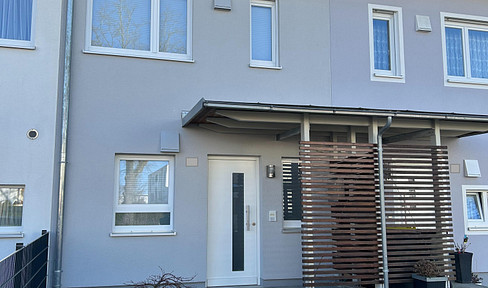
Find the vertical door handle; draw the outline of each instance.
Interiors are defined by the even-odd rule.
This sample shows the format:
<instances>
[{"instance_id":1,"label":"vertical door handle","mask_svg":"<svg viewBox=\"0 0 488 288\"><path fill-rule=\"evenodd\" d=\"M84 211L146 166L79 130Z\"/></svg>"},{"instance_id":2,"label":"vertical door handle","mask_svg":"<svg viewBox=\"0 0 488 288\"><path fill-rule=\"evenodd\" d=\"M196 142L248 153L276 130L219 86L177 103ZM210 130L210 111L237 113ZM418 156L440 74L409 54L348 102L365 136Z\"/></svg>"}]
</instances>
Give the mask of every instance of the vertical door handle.
<instances>
[{"instance_id":1,"label":"vertical door handle","mask_svg":"<svg viewBox=\"0 0 488 288\"><path fill-rule=\"evenodd\" d=\"M245 211L246 215L246 230L249 231L250 231L250 205L246 205Z\"/></svg>"}]
</instances>

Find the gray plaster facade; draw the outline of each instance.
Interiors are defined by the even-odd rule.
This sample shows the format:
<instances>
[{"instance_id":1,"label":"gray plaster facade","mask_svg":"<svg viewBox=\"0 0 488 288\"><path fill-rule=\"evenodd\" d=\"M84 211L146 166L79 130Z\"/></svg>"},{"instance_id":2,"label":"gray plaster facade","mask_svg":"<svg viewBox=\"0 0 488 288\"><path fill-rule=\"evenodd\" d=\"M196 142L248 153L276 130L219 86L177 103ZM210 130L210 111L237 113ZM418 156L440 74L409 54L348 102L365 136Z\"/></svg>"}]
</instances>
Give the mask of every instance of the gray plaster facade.
<instances>
[{"instance_id":1,"label":"gray plaster facade","mask_svg":"<svg viewBox=\"0 0 488 288\"><path fill-rule=\"evenodd\" d=\"M0 129L1 133L0 150L0 185L25 185L23 209L22 229L23 237L14 236L0 229L0 259L15 251L15 243L28 243L41 236L41 230L53 230L52 214L55 210L57 187L56 183L58 156L57 133L59 113L59 78L62 73L62 44L63 27L62 23L63 7L62 1L52 1L34 1L33 20L33 35L34 47L26 49L22 48L11 48L7 46L0 47L0 97L1 101L0 110ZM27 136L27 132L32 129L38 130L38 137L32 141Z\"/></svg>"},{"instance_id":2,"label":"gray plaster facade","mask_svg":"<svg viewBox=\"0 0 488 288\"><path fill-rule=\"evenodd\" d=\"M274 163L280 176L282 157L298 157L298 137L276 142L274 135L221 134L197 127L182 128L181 113L191 109L202 97L213 100L446 112L488 115L488 89L448 87L444 85L441 27L441 12L455 13L488 17L488 4L483 0L384 0L380 1L346 0L279 0L279 58L282 69L249 68L250 5L248 0L233 0L231 11L214 10L212 0L193 0L192 35L193 63L85 53L87 0L75 0L74 7L71 98L70 109L63 254L62 287L85 287L116 286L143 279L159 271L158 267L185 276L196 275L194 282L204 283L207 279L207 243L208 157L215 155L259 157L259 209L260 283L296 284L302 276L300 233L283 233L282 178L265 178L265 165ZM24 241L29 242L40 229L51 228L56 198L59 121L58 114L63 36L63 1L38 0L36 8L36 51L0 48L0 63L9 69L0 69L1 127L8 141L0 141L0 160L9 165L0 165L0 184L25 184ZM171 155L175 158L174 226L175 236L111 237L114 214L114 190L116 179L116 155ZM368 21L368 4L402 7L405 59L405 83L371 81ZM461 185L488 185L488 156L485 150L488 136L482 135L462 139L442 138L443 144L449 146L450 164L460 164L461 172L451 174L455 242L459 242L466 232ZM470 233L470 251L474 251L473 271L488 274L488 251L484 249L488 234ZM160 153L160 131L177 131L180 136L180 153ZM464 159L479 159L482 178L465 178L462 170ZM433 32L415 32L415 15L429 15ZM0 255L8 255L17 239L0 239ZM24 133L30 128L38 128L41 136L35 141L28 140ZM277 222L268 222L268 211L278 210ZM198 158L197 167L187 167L187 157Z\"/></svg>"}]
</instances>

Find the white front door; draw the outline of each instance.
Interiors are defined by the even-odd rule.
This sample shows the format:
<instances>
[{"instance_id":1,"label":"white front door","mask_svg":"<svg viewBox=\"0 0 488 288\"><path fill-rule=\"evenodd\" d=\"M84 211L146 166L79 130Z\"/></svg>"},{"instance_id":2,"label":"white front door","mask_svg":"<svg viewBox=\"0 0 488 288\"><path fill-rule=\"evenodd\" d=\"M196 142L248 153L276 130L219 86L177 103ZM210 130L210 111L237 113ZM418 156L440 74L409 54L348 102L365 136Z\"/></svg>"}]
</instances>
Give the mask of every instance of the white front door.
<instances>
[{"instance_id":1,"label":"white front door","mask_svg":"<svg viewBox=\"0 0 488 288\"><path fill-rule=\"evenodd\" d=\"M207 286L258 285L258 230L257 226L258 206L258 158L240 157L209 157L208 208L207 271Z\"/></svg>"}]
</instances>

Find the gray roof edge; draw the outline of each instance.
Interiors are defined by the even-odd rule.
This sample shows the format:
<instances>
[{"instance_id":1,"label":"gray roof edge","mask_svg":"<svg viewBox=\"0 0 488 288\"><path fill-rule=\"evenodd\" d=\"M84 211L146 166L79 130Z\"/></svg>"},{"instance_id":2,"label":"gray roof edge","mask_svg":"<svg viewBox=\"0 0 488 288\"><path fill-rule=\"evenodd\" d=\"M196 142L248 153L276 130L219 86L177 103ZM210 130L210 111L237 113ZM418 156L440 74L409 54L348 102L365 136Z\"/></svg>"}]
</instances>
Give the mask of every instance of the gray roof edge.
<instances>
[{"instance_id":1,"label":"gray roof edge","mask_svg":"<svg viewBox=\"0 0 488 288\"><path fill-rule=\"evenodd\" d=\"M488 122L488 115L476 114L470 114L447 112L434 112L407 110L393 110L383 109L361 108L323 106L305 105L281 104L253 103L225 101L206 100L202 98L183 119L183 127L189 125L193 120L200 113L206 108L253 111L270 112L299 113L324 114L334 115L355 116L386 117L390 116L395 117L423 119L442 120L470 121L479 122Z\"/></svg>"}]
</instances>

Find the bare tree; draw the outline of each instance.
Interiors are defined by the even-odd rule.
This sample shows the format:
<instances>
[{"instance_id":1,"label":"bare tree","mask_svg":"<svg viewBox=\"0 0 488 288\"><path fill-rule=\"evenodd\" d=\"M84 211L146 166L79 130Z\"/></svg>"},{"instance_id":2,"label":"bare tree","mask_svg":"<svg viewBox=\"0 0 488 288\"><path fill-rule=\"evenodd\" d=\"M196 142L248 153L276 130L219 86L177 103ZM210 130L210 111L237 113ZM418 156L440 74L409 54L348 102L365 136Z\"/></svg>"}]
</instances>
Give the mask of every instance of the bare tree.
<instances>
[{"instance_id":1,"label":"bare tree","mask_svg":"<svg viewBox=\"0 0 488 288\"><path fill-rule=\"evenodd\" d=\"M94 11L92 27L92 45L96 46L129 49L142 50L150 50L150 15L147 20L137 16L136 10L138 1L122 0L107 0L99 7ZM162 9L159 19L159 51L173 53L186 53L186 35L187 31L186 20L186 15L180 15L172 8Z\"/></svg>"},{"instance_id":2,"label":"bare tree","mask_svg":"<svg viewBox=\"0 0 488 288\"><path fill-rule=\"evenodd\" d=\"M97 46L130 49L149 50L149 35L147 35L148 40L144 41L143 36L143 27L150 27L150 19L138 19L134 14L136 8L137 2L126 0L113 0L105 2L95 11L92 32L92 45Z\"/></svg>"}]
</instances>

